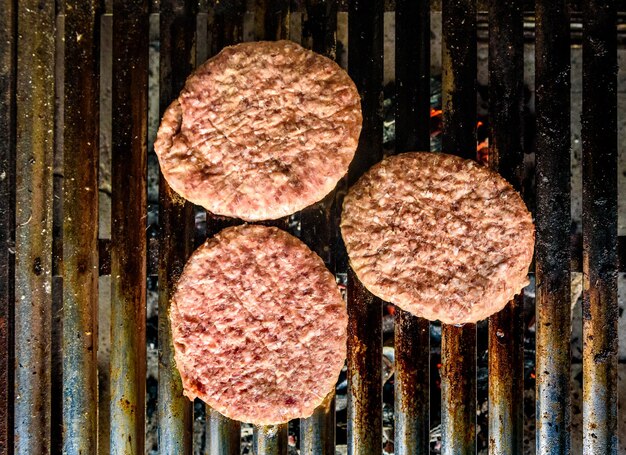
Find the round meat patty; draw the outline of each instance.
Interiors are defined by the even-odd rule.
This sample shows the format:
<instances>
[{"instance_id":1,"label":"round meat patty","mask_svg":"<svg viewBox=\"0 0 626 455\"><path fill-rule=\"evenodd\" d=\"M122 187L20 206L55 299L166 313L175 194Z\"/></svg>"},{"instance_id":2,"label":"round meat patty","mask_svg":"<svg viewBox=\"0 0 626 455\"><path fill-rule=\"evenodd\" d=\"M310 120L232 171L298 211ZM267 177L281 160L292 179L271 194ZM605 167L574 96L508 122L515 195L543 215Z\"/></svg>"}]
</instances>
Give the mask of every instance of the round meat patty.
<instances>
[{"instance_id":1,"label":"round meat patty","mask_svg":"<svg viewBox=\"0 0 626 455\"><path fill-rule=\"evenodd\" d=\"M418 316L451 324L476 322L500 310L528 283L527 275L534 248L534 229L532 218L519 194L499 175L473 161L445 154L411 152L387 158L370 169L350 190L344 201L341 228L351 264L358 278L373 294Z\"/></svg>"},{"instance_id":2,"label":"round meat patty","mask_svg":"<svg viewBox=\"0 0 626 455\"><path fill-rule=\"evenodd\" d=\"M198 68L188 79L179 97L166 110L158 132L155 147L163 175L173 189L183 197L215 214L252 221L279 218L296 212L320 200L330 192L346 172L357 147L362 121L359 95L355 85L344 70L331 60L289 41L245 43L226 48Z\"/></svg>"},{"instance_id":3,"label":"round meat patty","mask_svg":"<svg viewBox=\"0 0 626 455\"><path fill-rule=\"evenodd\" d=\"M226 228L196 250L186 265L172 299L171 320L176 362L181 375L185 395L191 399L199 397L213 408L229 418L260 425L283 423L295 418L308 417L334 387L346 357L347 310L334 277L326 268L322 260L298 239L276 228L250 225Z\"/></svg>"}]
</instances>

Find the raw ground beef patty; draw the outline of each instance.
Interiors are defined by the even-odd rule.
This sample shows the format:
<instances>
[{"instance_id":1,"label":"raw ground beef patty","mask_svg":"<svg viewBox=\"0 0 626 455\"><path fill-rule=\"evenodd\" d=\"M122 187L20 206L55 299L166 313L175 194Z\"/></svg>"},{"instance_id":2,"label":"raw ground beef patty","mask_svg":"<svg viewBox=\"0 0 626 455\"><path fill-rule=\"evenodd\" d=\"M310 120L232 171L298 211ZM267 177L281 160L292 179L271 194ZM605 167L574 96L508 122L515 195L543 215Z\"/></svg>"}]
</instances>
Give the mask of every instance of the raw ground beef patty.
<instances>
[{"instance_id":1,"label":"raw ground beef patty","mask_svg":"<svg viewBox=\"0 0 626 455\"><path fill-rule=\"evenodd\" d=\"M244 225L225 229L196 250L184 268L172 300L171 317L176 363L181 375L185 395L191 399L198 397L229 418L262 425L286 422L295 418L308 417L334 387L345 360L347 335L347 311L334 277L326 268L322 260L299 240L283 231L272 227Z\"/></svg>"},{"instance_id":2,"label":"raw ground beef patty","mask_svg":"<svg viewBox=\"0 0 626 455\"><path fill-rule=\"evenodd\" d=\"M372 293L418 316L451 324L476 322L502 309L527 283L527 275L534 248L534 229L532 218L519 194L499 175L475 162L444 154L411 152L391 157L372 167L350 190L344 201L341 229L351 264L358 278Z\"/></svg>"},{"instance_id":3,"label":"raw ground beef patty","mask_svg":"<svg viewBox=\"0 0 626 455\"><path fill-rule=\"evenodd\" d=\"M355 85L344 70L331 60L289 41L245 43L226 48L198 68L188 79L180 95L165 111L154 146L163 174L170 186L183 197L217 215L229 216L251 221L278 218L294 213L320 200L331 191L346 172L357 147L362 121L359 95Z\"/></svg>"}]
</instances>

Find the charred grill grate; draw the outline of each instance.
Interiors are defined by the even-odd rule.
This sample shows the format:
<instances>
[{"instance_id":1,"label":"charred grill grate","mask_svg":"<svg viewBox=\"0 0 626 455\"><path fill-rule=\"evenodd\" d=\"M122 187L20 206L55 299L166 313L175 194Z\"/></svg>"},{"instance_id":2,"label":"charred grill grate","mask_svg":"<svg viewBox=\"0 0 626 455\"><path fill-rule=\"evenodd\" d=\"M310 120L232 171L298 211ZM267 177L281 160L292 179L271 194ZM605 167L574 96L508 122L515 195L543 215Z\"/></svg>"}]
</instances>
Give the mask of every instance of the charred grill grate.
<instances>
[{"instance_id":1,"label":"charred grill grate","mask_svg":"<svg viewBox=\"0 0 626 455\"><path fill-rule=\"evenodd\" d=\"M193 245L235 221L210 216L178 198L161 178L158 184L158 228L147 192L149 149L155 130L148 120L159 117L195 66L227 45L250 39L293 39L346 65L362 96L364 123L359 149L346 179L323 201L291 218L272 222L299 235L347 285L349 316L347 415L346 441L349 454L378 454L383 447L383 368L383 303L367 292L350 272L337 230L340 202L348 186L386 153L431 148L431 7L441 8L443 31L442 56L442 148L447 152L476 158L477 45L480 39L489 48L489 162L533 203L537 224L536 269L536 452L557 454L570 452L570 269L583 270L583 445L588 453L617 453L617 270L625 271L626 243L617 233L617 43L623 43L626 17L611 1L587 0L573 4L571 18L565 1L508 1L444 0L350 1L221 1L149 0L68 1L1 0L4 14L0 16L0 418L0 455L61 453L146 453L146 308L147 280L158 279L158 397L156 408L159 454L193 453L199 441L207 454L240 454L240 425L208 409L203 414L181 395L181 385L174 366L167 314L169 296ZM521 296L489 320L488 328L443 326L440 340L430 336L435 325L395 309L394 454L429 454L431 428L441 420L441 454L476 454L481 438L491 454L523 453L524 419L525 338L535 339L524 321ZM573 42L583 47L583 233L572 240L570 206L570 47ZM524 168L524 43L536 44L536 194ZM302 454L334 454L336 438L335 397L331 395L312 417L299 422L299 448ZM383 149L384 19L395 11L395 141L393 151ZM110 315L110 364L99 364L98 279L106 274L112 281ZM97 238L107 227L99 217L98 172L104 173L98 144L112 143L111 189L111 235ZM258 455L287 453L288 426L255 428L252 449ZM477 371L487 366L484 354L488 345L488 426L477 426ZM159 71L150 74L149 43L158 40ZM431 368L435 351L440 352L440 395ZM200 441L194 415L205 415L206 428ZM159 88L156 104L148 101L152 83Z\"/></svg>"}]
</instances>

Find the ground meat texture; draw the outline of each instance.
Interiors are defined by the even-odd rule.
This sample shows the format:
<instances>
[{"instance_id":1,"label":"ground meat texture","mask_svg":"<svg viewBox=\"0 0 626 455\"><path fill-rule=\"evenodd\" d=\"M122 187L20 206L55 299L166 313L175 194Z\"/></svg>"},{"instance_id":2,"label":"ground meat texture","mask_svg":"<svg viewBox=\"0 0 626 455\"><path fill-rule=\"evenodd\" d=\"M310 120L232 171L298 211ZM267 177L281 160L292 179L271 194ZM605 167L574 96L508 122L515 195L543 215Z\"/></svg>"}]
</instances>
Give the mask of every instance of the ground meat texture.
<instances>
[{"instance_id":1,"label":"ground meat texture","mask_svg":"<svg viewBox=\"0 0 626 455\"><path fill-rule=\"evenodd\" d=\"M299 240L283 231L272 227L244 225L225 229L196 250L186 265L172 300L171 317L176 363L181 375L185 395L191 399L198 397L229 418L261 425L283 423L295 418L308 417L334 387L345 360L346 348L347 311L334 277L326 268L322 260Z\"/></svg>"},{"instance_id":2,"label":"ground meat texture","mask_svg":"<svg viewBox=\"0 0 626 455\"><path fill-rule=\"evenodd\" d=\"M335 62L289 41L243 43L225 49L197 69L188 79L180 95L166 110L158 132L155 147L163 175L173 189L183 197L215 214L249 220L276 219L296 212L320 200L331 191L346 172L356 150L362 122L359 94L353 81Z\"/></svg>"},{"instance_id":3,"label":"ground meat texture","mask_svg":"<svg viewBox=\"0 0 626 455\"><path fill-rule=\"evenodd\" d=\"M360 281L374 294L418 316L451 324L476 322L500 310L528 283L527 275L534 248L534 229L532 218L519 194L499 175L475 162L444 154L411 152L387 158L370 169L350 190L344 201L341 228L351 265Z\"/></svg>"}]
</instances>

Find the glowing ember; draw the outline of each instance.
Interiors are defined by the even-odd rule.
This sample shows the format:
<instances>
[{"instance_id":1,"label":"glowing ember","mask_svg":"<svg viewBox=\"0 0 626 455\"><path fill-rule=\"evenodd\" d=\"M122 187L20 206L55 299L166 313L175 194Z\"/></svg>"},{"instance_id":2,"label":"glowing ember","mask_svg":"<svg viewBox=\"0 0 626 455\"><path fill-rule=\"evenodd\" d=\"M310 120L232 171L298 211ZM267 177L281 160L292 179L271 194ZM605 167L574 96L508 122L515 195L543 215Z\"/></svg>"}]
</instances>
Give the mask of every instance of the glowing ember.
<instances>
[{"instance_id":1,"label":"glowing ember","mask_svg":"<svg viewBox=\"0 0 626 455\"><path fill-rule=\"evenodd\" d=\"M477 145L477 158L476 156L477 161L484 165L488 165L489 159L489 141L487 137L486 139L481 142L480 141Z\"/></svg>"},{"instance_id":2,"label":"glowing ember","mask_svg":"<svg viewBox=\"0 0 626 455\"><path fill-rule=\"evenodd\" d=\"M431 118L434 117L441 116L443 111L441 109L437 109L431 108L430 112L430 116Z\"/></svg>"}]
</instances>

